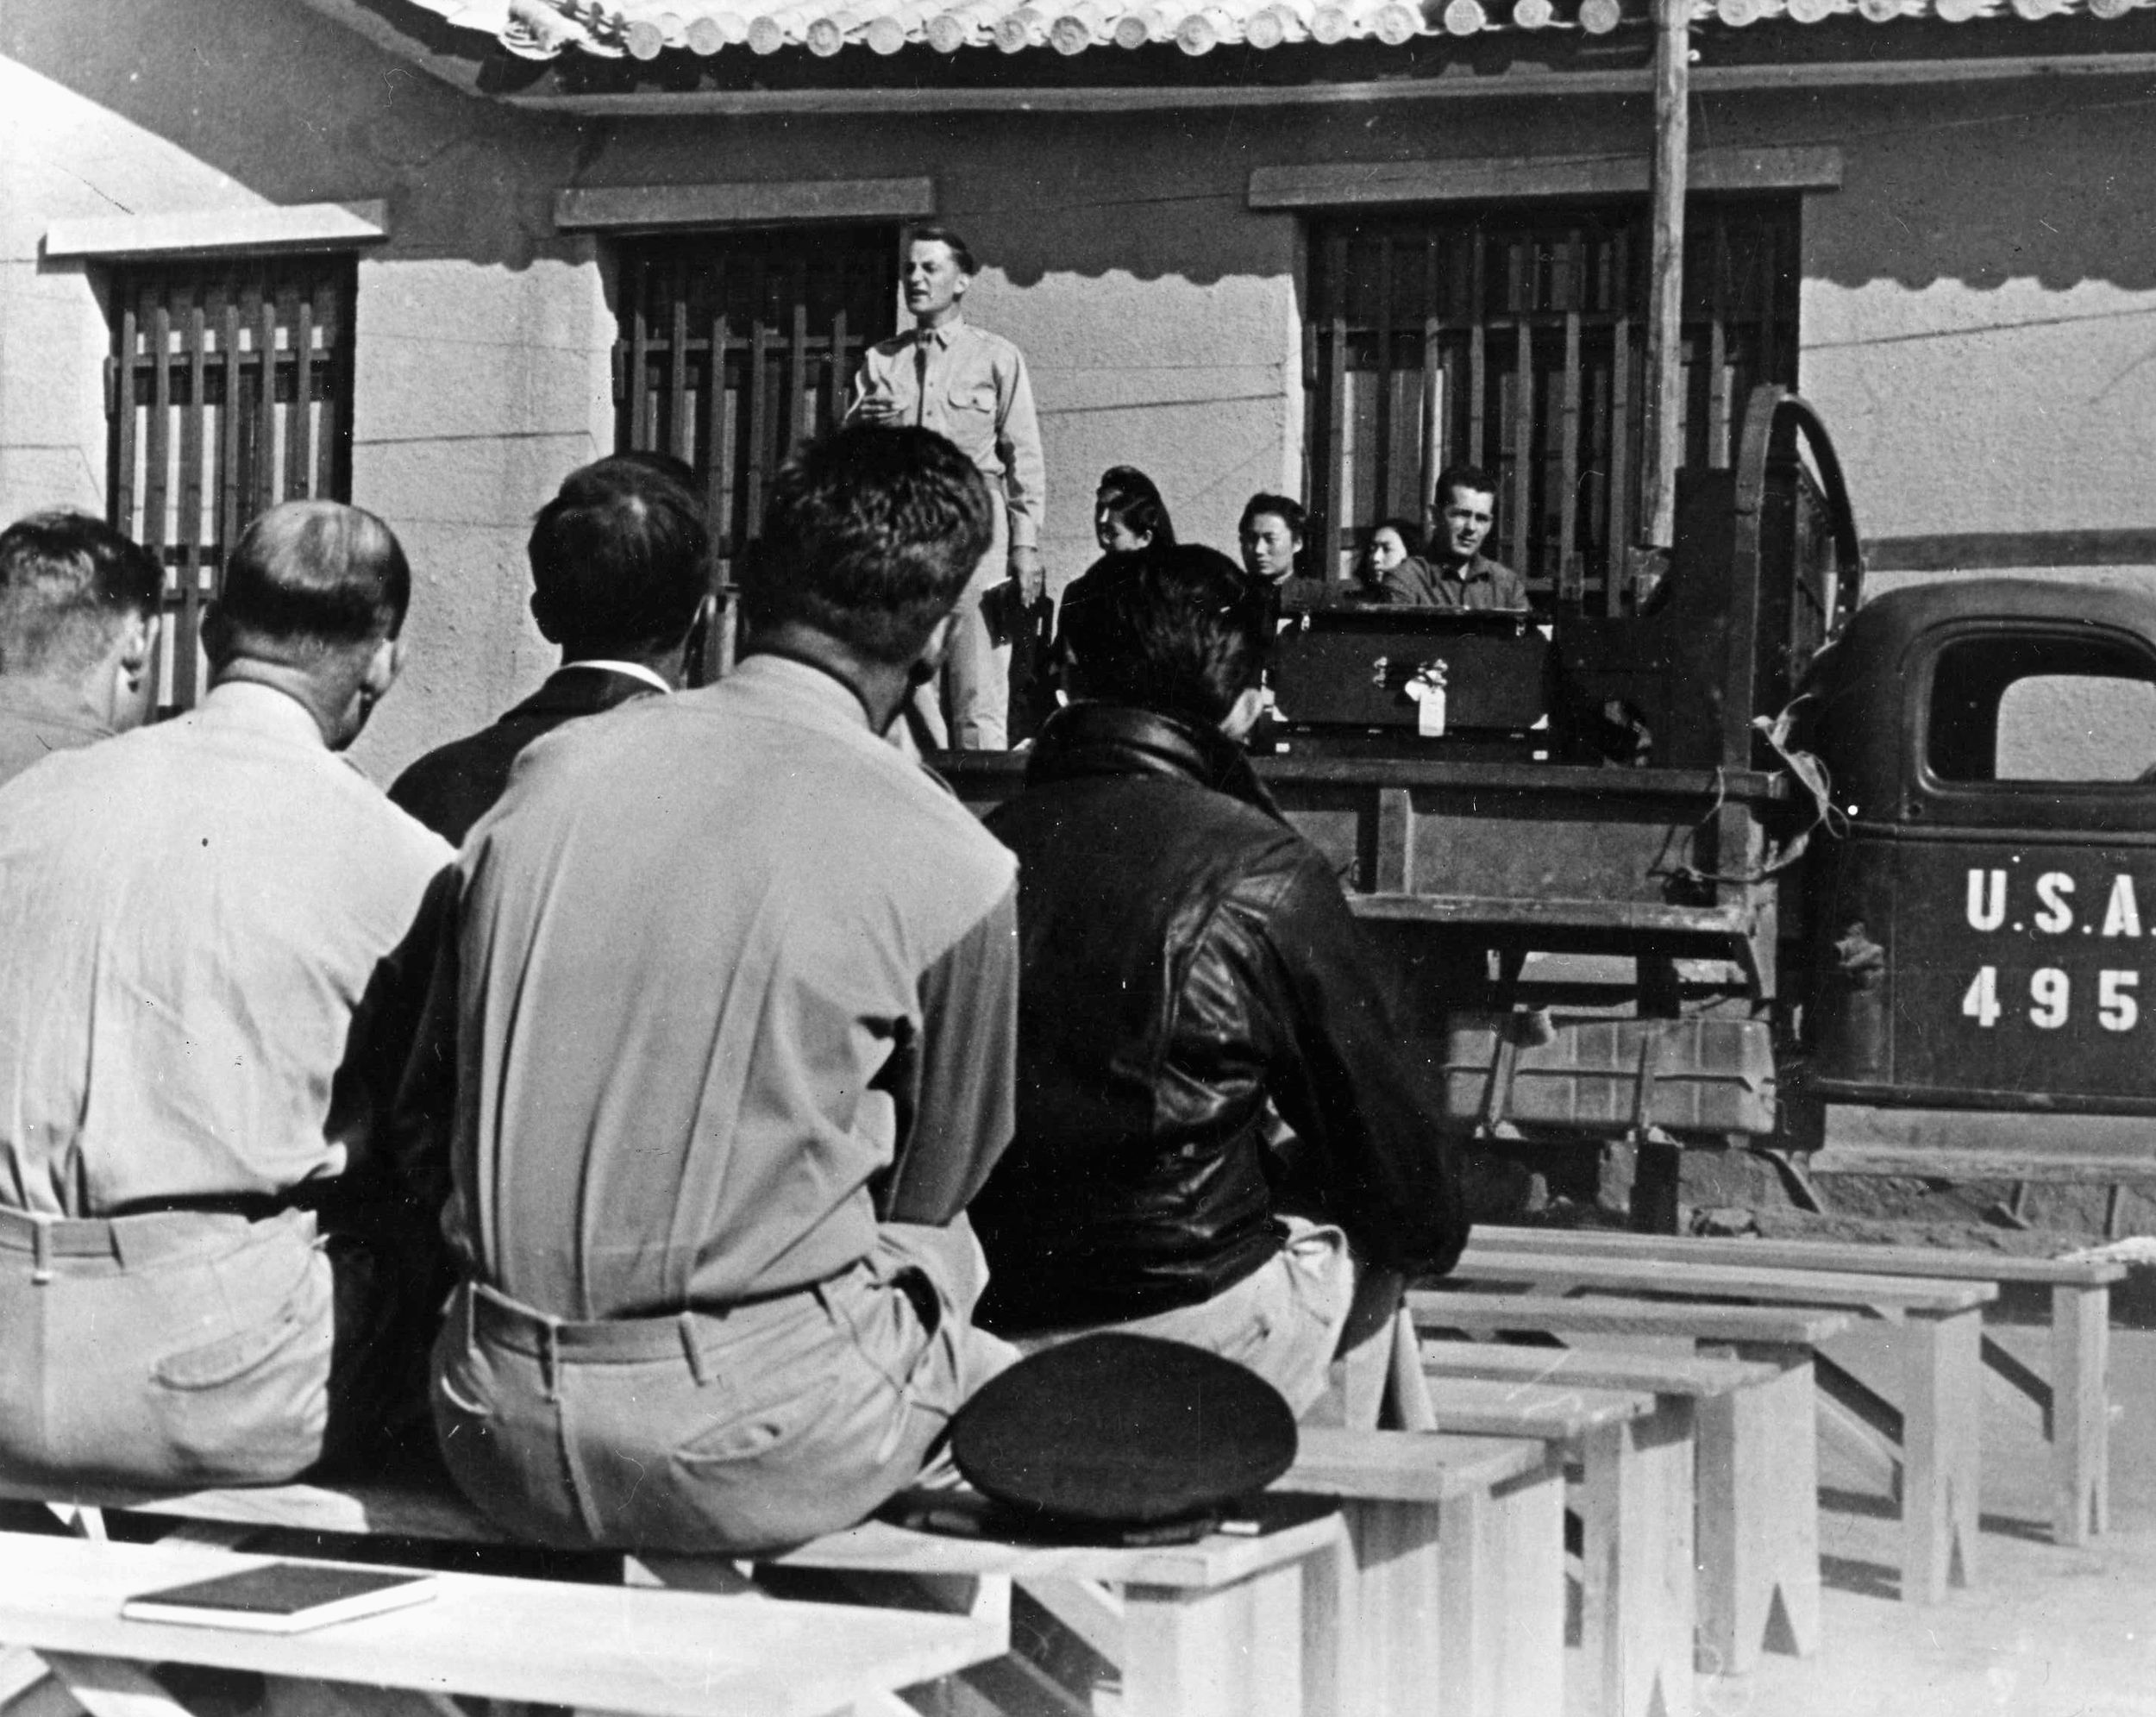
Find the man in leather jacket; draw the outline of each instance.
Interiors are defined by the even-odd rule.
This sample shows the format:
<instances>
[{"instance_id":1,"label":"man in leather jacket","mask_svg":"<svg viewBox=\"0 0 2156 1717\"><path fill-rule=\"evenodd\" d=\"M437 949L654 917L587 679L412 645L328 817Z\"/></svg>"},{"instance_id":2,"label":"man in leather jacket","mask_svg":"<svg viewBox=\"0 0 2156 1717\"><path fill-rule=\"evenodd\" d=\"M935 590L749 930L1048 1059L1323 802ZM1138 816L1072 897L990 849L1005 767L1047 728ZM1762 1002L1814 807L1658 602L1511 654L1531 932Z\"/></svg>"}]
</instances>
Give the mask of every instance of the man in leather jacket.
<instances>
[{"instance_id":1,"label":"man in leather jacket","mask_svg":"<svg viewBox=\"0 0 2156 1717\"><path fill-rule=\"evenodd\" d=\"M1158 545L1125 557L1111 587L1073 618L1072 667L1080 700L1050 719L1031 755L1025 787L987 820L1019 860L1020 1002L1017 1137L970 1210L992 1267L980 1321L1025 1347L1106 1326L1186 1341L1238 1359L1274 1382L1300 1413L1317 1401L1357 1299L1357 1287L1448 1269L1467 1237L1455 1156L1438 1131L1437 1105L1400 1050L1390 1006L1328 862L1285 823L1240 746L1258 711L1264 617L1234 564L1209 548ZM1288 1150L1275 1148L1281 1120L1294 1135Z\"/></svg>"}]
</instances>

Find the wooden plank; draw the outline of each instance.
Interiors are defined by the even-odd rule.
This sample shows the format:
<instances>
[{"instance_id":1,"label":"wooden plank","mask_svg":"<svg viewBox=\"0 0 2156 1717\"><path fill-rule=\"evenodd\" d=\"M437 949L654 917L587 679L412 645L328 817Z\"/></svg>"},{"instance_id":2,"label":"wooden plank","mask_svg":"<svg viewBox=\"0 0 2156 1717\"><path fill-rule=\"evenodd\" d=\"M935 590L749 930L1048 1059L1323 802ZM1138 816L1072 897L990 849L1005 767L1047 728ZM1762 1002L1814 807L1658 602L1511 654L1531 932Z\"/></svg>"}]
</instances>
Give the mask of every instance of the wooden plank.
<instances>
[{"instance_id":1,"label":"wooden plank","mask_svg":"<svg viewBox=\"0 0 2156 1717\"><path fill-rule=\"evenodd\" d=\"M1424 245L1424 434L1417 502L1409 515L1420 523L1426 537L1430 527L1435 479L1444 464L1444 418L1448 402L1448 377L1443 360L1440 269L1440 247L1433 238L1426 238Z\"/></svg>"},{"instance_id":2,"label":"wooden plank","mask_svg":"<svg viewBox=\"0 0 2156 1717\"><path fill-rule=\"evenodd\" d=\"M1389 235L1378 240L1379 265L1374 335L1376 345L1376 426L1370 523L1393 511L1393 306L1395 241ZM1321 575L1329 582L1338 578L1340 558L1338 549L1350 540L1345 531L1356 522L1336 520L1324 552Z\"/></svg>"},{"instance_id":3,"label":"wooden plank","mask_svg":"<svg viewBox=\"0 0 2156 1717\"><path fill-rule=\"evenodd\" d=\"M787 404L788 439L786 452L787 457L807 438L810 429L807 411L808 326L805 266L797 262L792 272L791 325L787 360L788 399Z\"/></svg>"},{"instance_id":4,"label":"wooden plank","mask_svg":"<svg viewBox=\"0 0 2156 1717\"><path fill-rule=\"evenodd\" d=\"M1248 200L1252 210L1314 210L1482 201L1513 205L1527 201L1645 196L1651 191L1650 159L1644 154L1597 158L1521 156L1310 164L1254 168L1249 177ZM1691 155L1690 182L1697 192L1839 190L1845 171L1843 149L1831 147L1701 148Z\"/></svg>"},{"instance_id":5,"label":"wooden plank","mask_svg":"<svg viewBox=\"0 0 2156 1717\"><path fill-rule=\"evenodd\" d=\"M127 1595L234 1570L239 1561L225 1551L8 1535L0 1563L0 1638L40 1651L139 1662L179 1661L320 1682L348 1682L679 1717L764 1713L766 1717L821 1717L865 1693L915 1684L1001 1654L1007 1645L1000 1630L974 1618L441 1572L433 1601L304 1635L282 1636L116 1620Z\"/></svg>"},{"instance_id":6,"label":"wooden plank","mask_svg":"<svg viewBox=\"0 0 2156 1717\"><path fill-rule=\"evenodd\" d=\"M1689 1355L1661 1355L1606 1349L1509 1346L1485 1342L1432 1340L1420 1343L1420 1358L1427 1375L1440 1387L1452 1378L1527 1381L1590 1388L1646 1391L1706 1399L1771 1382L1786 1368L1775 1364Z\"/></svg>"},{"instance_id":7,"label":"wooden plank","mask_svg":"<svg viewBox=\"0 0 2156 1717\"><path fill-rule=\"evenodd\" d=\"M1699 1406L1696 1545L1699 1563L1698 1667L1717 1676L1746 1674L1757 1668L1763 1646L1771 1645L1802 1657L1814 1655L1820 1645L1821 1599L1817 1505L1817 1433L1811 1365L1760 1366L1767 1379L1702 1399Z\"/></svg>"},{"instance_id":8,"label":"wooden plank","mask_svg":"<svg viewBox=\"0 0 2156 1717\"><path fill-rule=\"evenodd\" d=\"M1783 1270L1733 1263L1613 1257L1564 1257L1543 1252L1505 1252L1471 1241L1451 1275L1457 1281L1523 1282L1543 1293L1585 1289L1682 1294L1848 1307L1892 1319L1905 1313L1944 1314L1971 1309L1997 1299L1997 1285L1990 1282L1807 1270Z\"/></svg>"},{"instance_id":9,"label":"wooden plank","mask_svg":"<svg viewBox=\"0 0 2156 1717\"><path fill-rule=\"evenodd\" d=\"M686 279L680 279L670 308L668 348L667 387L665 408L668 433L668 450L685 461L693 459L692 417L688 404L688 298Z\"/></svg>"},{"instance_id":10,"label":"wooden plank","mask_svg":"<svg viewBox=\"0 0 2156 1717\"><path fill-rule=\"evenodd\" d=\"M163 566L167 564L162 550L168 540L167 505L172 402L170 346L172 319L161 280L154 289L157 297L149 329L153 368L150 410L145 451L144 504L141 542Z\"/></svg>"},{"instance_id":11,"label":"wooden plank","mask_svg":"<svg viewBox=\"0 0 2156 1717\"><path fill-rule=\"evenodd\" d=\"M1748 928L1741 907L1695 907L1642 901L1549 899L1380 891L1350 895L1350 907L1359 918L1407 919L1438 924L1461 924L1542 931L1572 929L1657 936L1690 936L1722 940L1742 940Z\"/></svg>"},{"instance_id":12,"label":"wooden plank","mask_svg":"<svg viewBox=\"0 0 2156 1717\"><path fill-rule=\"evenodd\" d=\"M1598 1678L1603 1711L1614 1717L1688 1717L1693 1708L1695 1589L1694 1533L1695 1425L1692 1402L1672 1396L1655 1416L1598 1429L1584 1440L1585 1481L1581 1490L1583 1538L1582 1657Z\"/></svg>"},{"instance_id":13,"label":"wooden plank","mask_svg":"<svg viewBox=\"0 0 2156 1717\"><path fill-rule=\"evenodd\" d=\"M1483 226L1478 222L1471 231L1469 301L1470 333L1469 358L1469 444L1467 463L1481 467L1484 463L1487 381L1487 243Z\"/></svg>"},{"instance_id":14,"label":"wooden plank","mask_svg":"<svg viewBox=\"0 0 2156 1717\"><path fill-rule=\"evenodd\" d=\"M558 229L632 232L682 227L774 225L813 221L902 221L931 216L937 211L934 180L925 176L884 179L769 180L566 189L555 194L555 217Z\"/></svg>"},{"instance_id":15,"label":"wooden plank","mask_svg":"<svg viewBox=\"0 0 2156 1717\"><path fill-rule=\"evenodd\" d=\"M1729 261L1727 210L1715 210L1711 216L1713 268L1706 377L1707 396L1707 466L1712 469L1726 469L1732 463L1730 389L1728 384L1729 346L1727 332Z\"/></svg>"},{"instance_id":16,"label":"wooden plank","mask_svg":"<svg viewBox=\"0 0 2156 1717\"><path fill-rule=\"evenodd\" d=\"M652 260L640 254L631 255L626 285L630 323L628 392L629 396L630 448L641 450L652 445L649 377L650 334L649 308L650 281L655 270Z\"/></svg>"},{"instance_id":17,"label":"wooden plank","mask_svg":"<svg viewBox=\"0 0 2156 1717\"><path fill-rule=\"evenodd\" d=\"M1543 1469L1552 1459L1541 1442L1514 1437L1499 1438L1407 1432L1359 1432L1305 1425L1300 1428L1295 1463L1275 1488L1285 1491L1359 1500L1438 1502Z\"/></svg>"},{"instance_id":18,"label":"wooden plank","mask_svg":"<svg viewBox=\"0 0 2156 1717\"><path fill-rule=\"evenodd\" d=\"M177 543L181 554L178 570L181 607L179 637L186 643L190 668L201 616L204 486L206 359L205 352L206 319L197 284L189 288L184 337L188 379L188 400L181 413L179 462L179 495Z\"/></svg>"},{"instance_id":19,"label":"wooden plank","mask_svg":"<svg viewBox=\"0 0 2156 1717\"><path fill-rule=\"evenodd\" d=\"M2109 1498L2108 1288L2060 1283L2053 1288L2050 1346L2052 1380L2053 1511L2054 1542L2078 1546L2108 1529Z\"/></svg>"},{"instance_id":20,"label":"wooden plank","mask_svg":"<svg viewBox=\"0 0 2156 1717\"><path fill-rule=\"evenodd\" d=\"M2127 1269L2115 1259L2053 1258L1917 1246L1766 1238L1720 1238L1636 1234L1620 1231L1558 1231L1477 1224L1470 1244L1508 1252L1548 1251L1566 1256L1609 1256L1760 1266L1780 1270L1808 1269L1999 1282L2013 1281L2096 1287L2121 1281Z\"/></svg>"},{"instance_id":21,"label":"wooden plank","mask_svg":"<svg viewBox=\"0 0 2156 1717\"><path fill-rule=\"evenodd\" d=\"M1419 1332L1446 1330L1682 1337L1697 1341L1733 1341L1811 1347L1846 1332L1856 1320L1852 1312L1826 1308L1668 1303L1609 1297L1573 1300L1540 1295L1417 1291L1407 1296Z\"/></svg>"},{"instance_id":22,"label":"wooden plank","mask_svg":"<svg viewBox=\"0 0 2156 1717\"><path fill-rule=\"evenodd\" d=\"M1609 513L1605 610L1609 617L1622 614L1631 598L1626 571L1632 540L1632 523L1636 492L1634 476L1639 437L1632 378L1632 306L1635 285L1629 232L1620 231L1614 241L1617 315L1613 328L1612 406L1612 454L1609 470Z\"/></svg>"},{"instance_id":23,"label":"wooden plank","mask_svg":"<svg viewBox=\"0 0 2156 1717\"><path fill-rule=\"evenodd\" d=\"M751 258L750 300L752 322L748 339L745 381L749 390L749 441L744 500L749 530L755 531L761 520L766 485L771 468L768 360L768 328L766 319L768 273L764 254L759 250Z\"/></svg>"},{"instance_id":24,"label":"wooden plank","mask_svg":"<svg viewBox=\"0 0 2156 1717\"><path fill-rule=\"evenodd\" d=\"M1298 1717L1303 1691L1300 1570L1291 1567L1267 1570L1224 1589L1197 1591L1134 1584L1125 1589L1125 1657L1122 1664L1122 1710L1130 1717Z\"/></svg>"},{"instance_id":25,"label":"wooden plank","mask_svg":"<svg viewBox=\"0 0 2156 1717\"><path fill-rule=\"evenodd\" d=\"M303 290L294 295L291 325L292 390L291 407L286 419L285 495L290 498L308 498L313 492L311 485L316 465L312 439L314 427L310 403L313 358L314 320L310 293Z\"/></svg>"},{"instance_id":26,"label":"wooden plank","mask_svg":"<svg viewBox=\"0 0 2156 1717\"><path fill-rule=\"evenodd\" d=\"M237 542L242 528L241 409L243 367L241 354L241 310L236 283L225 302L219 335L223 397L219 422L217 548L221 582L222 564Z\"/></svg>"},{"instance_id":27,"label":"wooden plank","mask_svg":"<svg viewBox=\"0 0 2156 1717\"><path fill-rule=\"evenodd\" d=\"M1336 231L1327 242L1328 311L1326 351L1329 355L1326 422L1328 429L1319 493L1322 498L1323 516L1317 527L1319 545L1336 542L1347 506L1345 447L1350 367L1350 353L1345 311L1348 292L1348 246L1344 233Z\"/></svg>"},{"instance_id":28,"label":"wooden plank","mask_svg":"<svg viewBox=\"0 0 2156 1717\"><path fill-rule=\"evenodd\" d=\"M1905 1466L1902 1595L1905 1602L1943 1601L1949 1587L1974 1584L1977 1545L1982 1402L1978 1357L1979 1314L1973 1309L1940 1320L1913 1320L1907 1327L1915 1338L1902 1343L1904 1389L1902 1449Z\"/></svg>"},{"instance_id":29,"label":"wooden plank","mask_svg":"<svg viewBox=\"0 0 2156 1717\"><path fill-rule=\"evenodd\" d=\"M1602 1428L1650 1415L1657 1410L1657 1397L1644 1391L1621 1391L1572 1384L1533 1383L1514 1380L1490 1381L1448 1376L1432 1397L1432 1407L1439 1432L1507 1438L1538 1438L1572 1444Z\"/></svg>"},{"instance_id":30,"label":"wooden plank","mask_svg":"<svg viewBox=\"0 0 2156 1717\"><path fill-rule=\"evenodd\" d=\"M233 207L163 215L85 217L52 222L44 233L43 254L49 258L102 258L117 260L181 253L218 252L253 255L295 248L354 248L389 238L388 203L375 198L343 203Z\"/></svg>"},{"instance_id":31,"label":"wooden plank","mask_svg":"<svg viewBox=\"0 0 2156 1717\"><path fill-rule=\"evenodd\" d=\"M140 374L137 351L139 335L134 281L123 274L115 289L123 296L116 343L115 451L108 519L123 535L141 540L136 516L143 492L136 469L138 446L137 404Z\"/></svg>"},{"instance_id":32,"label":"wooden plank","mask_svg":"<svg viewBox=\"0 0 2156 1717\"><path fill-rule=\"evenodd\" d=\"M1560 582L1568 577L1577 549L1576 533L1578 505L1580 420L1582 388L1582 304L1584 298L1583 240L1576 228L1569 234L1566 247L1563 387L1558 466L1559 521L1557 575Z\"/></svg>"},{"instance_id":33,"label":"wooden plank","mask_svg":"<svg viewBox=\"0 0 2156 1717\"><path fill-rule=\"evenodd\" d=\"M259 391L255 403L255 446L254 473L256 486L250 517L285 499L277 461L276 401L279 310L277 297L266 281L263 289L255 329Z\"/></svg>"},{"instance_id":34,"label":"wooden plank","mask_svg":"<svg viewBox=\"0 0 2156 1717\"><path fill-rule=\"evenodd\" d=\"M1689 161L1689 0L1654 0L1654 149L1652 157L1644 431L1641 438L1640 542L1665 549L1674 544L1676 478L1682 451L1677 437L1679 367L1682 340L1682 288Z\"/></svg>"},{"instance_id":35,"label":"wooden plank","mask_svg":"<svg viewBox=\"0 0 2156 1717\"><path fill-rule=\"evenodd\" d=\"M1524 576L1535 576L1536 523L1532 509L1537 417L1532 352L1533 330L1523 302L1516 323L1511 520L1509 563Z\"/></svg>"}]
</instances>

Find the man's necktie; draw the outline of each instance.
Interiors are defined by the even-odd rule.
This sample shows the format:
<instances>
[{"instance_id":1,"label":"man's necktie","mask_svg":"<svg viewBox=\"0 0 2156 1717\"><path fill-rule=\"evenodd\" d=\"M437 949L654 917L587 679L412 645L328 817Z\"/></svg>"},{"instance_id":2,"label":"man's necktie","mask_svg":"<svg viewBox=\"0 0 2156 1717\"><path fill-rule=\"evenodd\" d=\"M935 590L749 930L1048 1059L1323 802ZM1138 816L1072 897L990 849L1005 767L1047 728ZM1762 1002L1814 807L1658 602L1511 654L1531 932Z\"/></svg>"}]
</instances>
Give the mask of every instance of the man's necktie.
<instances>
[{"instance_id":1,"label":"man's necktie","mask_svg":"<svg viewBox=\"0 0 2156 1717\"><path fill-rule=\"evenodd\" d=\"M917 389L916 426L924 425L925 408L928 392L929 348L926 339L916 338L916 370Z\"/></svg>"}]
</instances>

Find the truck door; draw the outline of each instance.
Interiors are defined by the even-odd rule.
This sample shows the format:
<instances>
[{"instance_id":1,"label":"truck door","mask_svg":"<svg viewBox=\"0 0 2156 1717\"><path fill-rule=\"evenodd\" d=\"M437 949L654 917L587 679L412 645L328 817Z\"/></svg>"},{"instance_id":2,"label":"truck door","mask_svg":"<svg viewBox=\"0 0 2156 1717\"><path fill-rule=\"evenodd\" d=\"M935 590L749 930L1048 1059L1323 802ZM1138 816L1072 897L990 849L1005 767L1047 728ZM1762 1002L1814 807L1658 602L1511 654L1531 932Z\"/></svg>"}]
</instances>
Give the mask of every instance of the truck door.
<instances>
[{"instance_id":1,"label":"truck door","mask_svg":"<svg viewBox=\"0 0 2156 1717\"><path fill-rule=\"evenodd\" d=\"M2156 1114L2156 647L2137 630L2059 615L2047 621L1976 616L1934 628L1909 642L1898 675L1907 720L1874 743L1902 748L1901 768L1872 777L1889 802L1857 805L1845 839L1832 843L1815 895L1814 1068L1824 1095L1872 1104Z\"/></svg>"}]
</instances>

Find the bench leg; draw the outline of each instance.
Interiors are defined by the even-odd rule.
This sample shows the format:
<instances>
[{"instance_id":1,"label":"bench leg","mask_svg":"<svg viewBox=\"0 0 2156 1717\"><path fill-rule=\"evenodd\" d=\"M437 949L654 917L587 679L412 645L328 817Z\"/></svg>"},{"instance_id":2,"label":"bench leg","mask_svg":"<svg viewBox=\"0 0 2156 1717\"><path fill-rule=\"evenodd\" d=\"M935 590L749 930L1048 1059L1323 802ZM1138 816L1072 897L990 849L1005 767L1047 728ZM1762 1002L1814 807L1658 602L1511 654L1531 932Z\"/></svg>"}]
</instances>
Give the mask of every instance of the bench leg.
<instances>
[{"instance_id":1,"label":"bench leg","mask_svg":"<svg viewBox=\"0 0 2156 1717\"><path fill-rule=\"evenodd\" d=\"M1584 1439L1583 1655L1589 1673L1597 1676L1603 1717L1689 1717L1694 1702L1695 1563L1694 1560L1695 1422L1689 1401L1667 1397L1652 1416L1593 1432Z\"/></svg>"},{"instance_id":2,"label":"bench leg","mask_svg":"<svg viewBox=\"0 0 2156 1717\"><path fill-rule=\"evenodd\" d=\"M1485 1493L1475 1493L1441 1505L1439 1639L1443 1654L1444 1681L1466 1717L1533 1717L1563 1709L1564 1610L1564 1488L1561 1472L1553 1469L1520 1476ZM1427 1693L1397 1709L1427 1711Z\"/></svg>"},{"instance_id":3,"label":"bench leg","mask_svg":"<svg viewBox=\"0 0 2156 1717\"><path fill-rule=\"evenodd\" d=\"M1698 1451L1699 1668L1724 1675L1750 1673L1769 1640L1799 1657L1813 1656L1820 1643L1821 1601L1817 1512L1817 1435L1810 1357L1796 1364L1777 1351L1782 1374L1770 1382L1732 1391L1701 1403Z\"/></svg>"},{"instance_id":4,"label":"bench leg","mask_svg":"<svg viewBox=\"0 0 2156 1717\"><path fill-rule=\"evenodd\" d=\"M1125 1587L1124 1717L1300 1717L1302 1702L1302 1569L1292 1566L1273 1569L1233 1586L1206 1593L1134 1584Z\"/></svg>"},{"instance_id":5,"label":"bench leg","mask_svg":"<svg viewBox=\"0 0 2156 1717\"><path fill-rule=\"evenodd\" d=\"M1452 1519L1434 1504L1350 1500L1341 1505L1349 1527L1351 1591L1340 1650L1350 1663L1345 1708L1360 1717L1407 1717L1427 1706L1432 1688L1448 1688L1463 1714L1482 1710L1470 1692L1470 1677L1452 1651L1454 1618L1443 1609L1443 1553L1452 1549Z\"/></svg>"},{"instance_id":6,"label":"bench leg","mask_svg":"<svg viewBox=\"0 0 2156 1717\"><path fill-rule=\"evenodd\" d=\"M1904 1357L1902 1599L1913 1602L1941 1602L1950 1585L1970 1585L1975 1578L1980 1479L1980 1311L1972 1308L1940 1319L1913 1317L1902 1326L1908 1338Z\"/></svg>"},{"instance_id":7,"label":"bench leg","mask_svg":"<svg viewBox=\"0 0 2156 1717\"><path fill-rule=\"evenodd\" d=\"M2055 1543L2078 1547L2108 1529L2109 1400L2107 1380L2109 1288L2106 1286L2086 1288L2061 1285L2052 1288L2051 1349L2053 1526Z\"/></svg>"}]
</instances>

